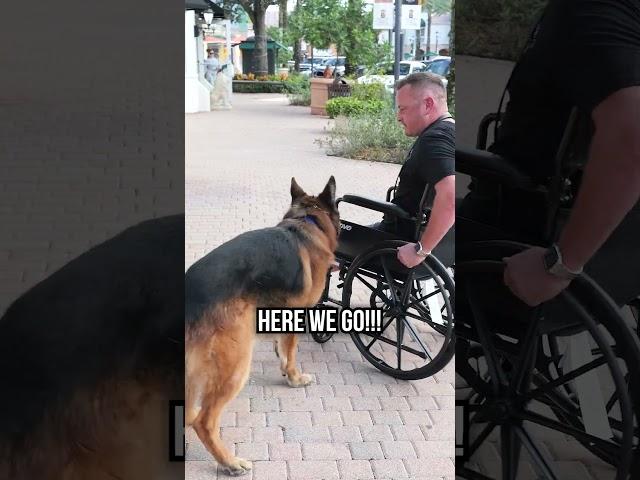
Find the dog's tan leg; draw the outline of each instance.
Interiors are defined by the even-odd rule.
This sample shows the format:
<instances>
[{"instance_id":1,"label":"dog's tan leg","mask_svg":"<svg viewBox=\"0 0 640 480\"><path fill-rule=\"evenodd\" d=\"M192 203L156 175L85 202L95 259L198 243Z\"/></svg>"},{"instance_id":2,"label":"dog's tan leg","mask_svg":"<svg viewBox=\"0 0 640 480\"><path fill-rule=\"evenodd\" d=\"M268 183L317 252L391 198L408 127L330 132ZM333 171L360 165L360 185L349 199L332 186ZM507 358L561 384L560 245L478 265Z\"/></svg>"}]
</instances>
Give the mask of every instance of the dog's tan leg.
<instances>
[{"instance_id":1,"label":"dog's tan leg","mask_svg":"<svg viewBox=\"0 0 640 480\"><path fill-rule=\"evenodd\" d=\"M217 332L211 342L209 361L202 363L203 375L210 374L210 379L203 393L202 407L193 424L194 429L205 446L227 473L234 476L246 474L251 468L251 462L232 455L222 442L220 435L220 418L224 408L242 389L249 375L251 363L254 336L253 323L238 319L234 325Z\"/></svg>"},{"instance_id":2,"label":"dog's tan leg","mask_svg":"<svg viewBox=\"0 0 640 480\"><path fill-rule=\"evenodd\" d=\"M282 343L281 351L284 351L285 355L281 355L281 359L286 356L286 361L284 367L286 374L288 384L293 387L301 387L310 384L312 381L312 377L307 374L303 374L296 368L296 358L297 336L294 334L289 334L280 336L279 346Z\"/></svg>"},{"instance_id":3,"label":"dog's tan leg","mask_svg":"<svg viewBox=\"0 0 640 480\"><path fill-rule=\"evenodd\" d=\"M187 385L185 398L186 402L185 409L185 426L189 427L193 424L199 413L200 409L197 404L200 400L198 392L199 389L197 384L194 383L197 382L197 379L187 377Z\"/></svg>"},{"instance_id":4,"label":"dog's tan leg","mask_svg":"<svg viewBox=\"0 0 640 480\"><path fill-rule=\"evenodd\" d=\"M287 335L279 335L275 341L274 340L275 346L276 354L280 361L280 369L283 377L287 375L287 363L288 365L287 352L285 346L284 340Z\"/></svg>"}]
</instances>

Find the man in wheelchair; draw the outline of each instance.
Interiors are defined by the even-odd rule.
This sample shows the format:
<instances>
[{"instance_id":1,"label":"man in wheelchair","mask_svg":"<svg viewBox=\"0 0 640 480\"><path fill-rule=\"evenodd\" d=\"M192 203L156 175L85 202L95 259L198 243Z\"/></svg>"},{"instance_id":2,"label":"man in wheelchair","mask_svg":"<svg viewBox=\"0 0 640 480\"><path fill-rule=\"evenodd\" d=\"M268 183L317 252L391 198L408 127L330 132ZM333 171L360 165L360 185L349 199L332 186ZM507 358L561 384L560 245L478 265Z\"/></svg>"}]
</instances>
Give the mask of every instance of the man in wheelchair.
<instances>
[{"instance_id":1,"label":"man in wheelchair","mask_svg":"<svg viewBox=\"0 0 640 480\"><path fill-rule=\"evenodd\" d=\"M375 228L396 234L412 242L398 249L398 260L411 269L422 262L451 229L455 220L455 123L448 111L446 90L440 76L428 73L414 73L399 81L396 86L397 98L397 119L403 125L406 136L417 137L399 173L392 203L399 206L413 217L418 217L421 204L431 209L428 223L417 242L413 242L416 238L415 222L386 214L382 222L375 224ZM426 200L421 197L427 195Z\"/></svg>"},{"instance_id":2,"label":"man in wheelchair","mask_svg":"<svg viewBox=\"0 0 640 480\"><path fill-rule=\"evenodd\" d=\"M519 479L521 451L525 450L539 478L558 479L553 460L540 449L542 431L562 432L616 469L616 479L640 478L640 429L640 343L619 308L640 296L640 4L635 0L551 0L532 33L506 87L509 98L505 112L488 115L480 125L476 149L456 148L456 170L473 178L469 192L457 209L456 277L459 300L456 311L456 353L457 391L470 407L471 436L466 458L457 463L457 474L464 478L482 478L481 447L495 429L500 430L500 479ZM489 125L494 123L494 144L486 151ZM584 270L593 282L580 273Z\"/></svg>"},{"instance_id":3,"label":"man in wheelchair","mask_svg":"<svg viewBox=\"0 0 640 480\"><path fill-rule=\"evenodd\" d=\"M637 1L627 0L622 2L581 2L551 1L534 31L507 85L509 100L504 115L499 116L495 142L489 150L506 159L511 169L535 187L542 186L568 197L571 212L567 220L546 238L545 225L557 206L531 191L526 192L512 184L498 185L494 178L477 178L458 215L494 224L491 215L501 209L500 226L536 242L555 241L550 249L533 247L508 259L504 279L511 290L527 304L536 305L552 298L567 287L572 279L584 269L622 306L640 294L640 177L640 7ZM573 137L566 139L574 143L561 152L563 133L571 117L572 109L578 110ZM565 161L570 155L579 167L570 172ZM602 60L602 64L594 68L595 58ZM583 177L571 177L578 169ZM571 181L571 191L559 191L568 186Z\"/></svg>"}]
</instances>

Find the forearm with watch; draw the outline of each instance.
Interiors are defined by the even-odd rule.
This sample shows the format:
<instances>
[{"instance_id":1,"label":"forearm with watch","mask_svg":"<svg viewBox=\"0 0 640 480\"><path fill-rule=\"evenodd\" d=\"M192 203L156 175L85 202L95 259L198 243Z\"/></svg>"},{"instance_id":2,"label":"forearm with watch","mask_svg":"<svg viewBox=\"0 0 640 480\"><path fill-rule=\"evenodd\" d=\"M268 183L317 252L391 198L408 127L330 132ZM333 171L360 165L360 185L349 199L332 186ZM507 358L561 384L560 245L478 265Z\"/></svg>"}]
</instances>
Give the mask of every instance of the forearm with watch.
<instances>
[{"instance_id":1,"label":"forearm with watch","mask_svg":"<svg viewBox=\"0 0 640 480\"><path fill-rule=\"evenodd\" d=\"M640 153L637 140L632 138L630 132L626 134L619 123L608 124L600 122L593 139L580 191L569 219L560 236L557 245L561 258L561 262L568 272L579 273L589 260L594 255L640 198ZM546 257L545 264L549 267Z\"/></svg>"},{"instance_id":2,"label":"forearm with watch","mask_svg":"<svg viewBox=\"0 0 640 480\"><path fill-rule=\"evenodd\" d=\"M436 193L430 216L428 223L423 232L419 241L415 245L417 254L424 257L430 254L454 224L455 220L455 177L446 177L436 185Z\"/></svg>"}]
</instances>

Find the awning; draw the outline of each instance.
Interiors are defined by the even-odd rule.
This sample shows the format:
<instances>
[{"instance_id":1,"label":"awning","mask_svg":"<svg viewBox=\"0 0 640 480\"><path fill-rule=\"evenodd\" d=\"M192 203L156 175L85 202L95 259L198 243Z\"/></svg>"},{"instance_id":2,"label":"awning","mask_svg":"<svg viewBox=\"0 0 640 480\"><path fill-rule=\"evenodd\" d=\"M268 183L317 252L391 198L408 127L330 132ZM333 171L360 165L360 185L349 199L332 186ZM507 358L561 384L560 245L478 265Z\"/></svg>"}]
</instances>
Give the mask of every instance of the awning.
<instances>
[{"instance_id":1,"label":"awning","mask_svg":"<svg viewBox=\"0 0 640 480\"><path fill-rule=\"evenodd\" d=\"M215 19L225 19L224 11L221 7L217 5L210 0L185 0L185 10L206 11L213 11Z\"/></svg>"},{"instance_id":2,"label":"awning","mask_svg":"<svg viewBox=\"0 0 640 480\"><path fill-rule=\"evenodd\" d=\"M255 48L255 37L252 36L241 42L239 48L243 50L251 50ZM287 47L272 39L268 38L267 41L267 49L286 49Z\"/></svg>"}]
</instances>

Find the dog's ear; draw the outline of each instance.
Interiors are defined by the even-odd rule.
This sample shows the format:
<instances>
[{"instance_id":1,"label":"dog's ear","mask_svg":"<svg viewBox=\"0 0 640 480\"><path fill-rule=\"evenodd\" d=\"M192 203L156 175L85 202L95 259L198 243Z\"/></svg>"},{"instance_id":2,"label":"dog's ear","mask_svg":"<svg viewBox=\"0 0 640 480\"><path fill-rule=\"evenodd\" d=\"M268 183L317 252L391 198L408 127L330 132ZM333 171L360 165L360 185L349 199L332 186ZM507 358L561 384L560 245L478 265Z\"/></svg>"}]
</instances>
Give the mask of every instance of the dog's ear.
<instances>
[{"instance_id":1,"label":"dog's ear","mask_svg":"<svg viewBox=\"0 0 640 480\"><path fill-rule=\"evenodd\" d=\"M298 199L302 197L307 195L305 191L298 185L294 177L292 177L291 184L291 190L292 202L294 202Z\"/></svg>"},{"instance_id":2,"label":"dog's ear","mask_svg":"<svg viewBox=\"0 0 640 480\"><path fill-rule=\"evenodd\" d=\"M335 204L335 193L336 189L335 178L331 176L324 189L318 196L318 199L322 202L327 206L333 208Z\"/></svg>"}]
</instances>

